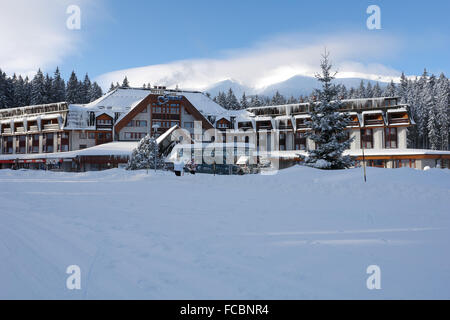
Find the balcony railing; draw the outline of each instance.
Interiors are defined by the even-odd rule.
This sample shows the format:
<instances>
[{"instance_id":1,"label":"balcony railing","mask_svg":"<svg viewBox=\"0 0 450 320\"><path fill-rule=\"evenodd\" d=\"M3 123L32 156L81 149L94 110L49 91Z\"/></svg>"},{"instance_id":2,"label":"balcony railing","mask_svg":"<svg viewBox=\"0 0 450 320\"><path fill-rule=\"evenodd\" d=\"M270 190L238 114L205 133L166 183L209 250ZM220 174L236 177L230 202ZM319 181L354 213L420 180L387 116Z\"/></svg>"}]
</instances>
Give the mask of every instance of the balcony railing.
<instances>
[{"instance_id":1,"label":"balcony railing","mask_svg":"<svg viewBox=\"0 0 450 320\"><path fill-rule=\"evenodd\" d=\"M3 130L3 134L11 134L11 128L4 128Z\"/></svg>"},{"instance_id":2,"label":"balcony railing","mask_svg":"<svg viewBox=\"0 0 450 320\"><path fill-rule=\"evenodd\" d=\"M16 133L24 133L25 132L25 128L23 127L16 127L15 129Z\"/></svg>"},{"instance_id":3,"label":"balcony railing","mask_svg":"<svg viewBox=\"0 0 450 320\"><path fill-rule=\"evenodd\" d=\"M28 131L31 132L37 132L38 130L38 126L36 125L31 125L33 126L29 126Z\"/></svg>"},{"instance_id":4,"label":"balcony railing","mask_svg":"<svg viewBox=\"0 0 450 320\"><path fill-rule=\"evenodd\" d=\"M45 124L43 127L44 130L58 130L59 128L59 124Z\"/></svg>"}]
</instances>

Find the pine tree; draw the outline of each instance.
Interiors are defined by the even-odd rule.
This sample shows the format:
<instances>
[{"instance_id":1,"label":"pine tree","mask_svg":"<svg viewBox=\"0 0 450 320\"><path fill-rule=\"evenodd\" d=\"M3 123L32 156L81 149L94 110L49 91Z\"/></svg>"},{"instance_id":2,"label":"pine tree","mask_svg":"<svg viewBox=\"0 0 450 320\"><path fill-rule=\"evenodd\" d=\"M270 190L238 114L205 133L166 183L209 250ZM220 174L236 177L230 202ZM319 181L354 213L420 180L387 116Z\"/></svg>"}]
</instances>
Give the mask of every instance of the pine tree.
<instances>
[{"instance_id":1,"label":"pine tree","mask_svg":"<svg viewBox=\"0 0 450 320\"><path fill-rule=\"evenodd\" d=\"M40 69L39 69L37 73L34 77L31 83L31 103L32 105L36 105L43 104L44 102L46 93L45 92L45 80L43 74Z\"/></svg>"},{"instance_id":2,"label":"pine tree","mask_svg":"<svg viewBox=\"0 0 450 320\"><path fill-rule=\"evenodd\" d=\"M6 99L6 94L5 96L6 88L6 75L0 68L0 109L7 108Z\"/></svg>"},{"instance_id":3,"label":"pine tree","mask_svg":"<svg viewBox=\"0 0 450 320\"><path fill-rule=\"evenodd\" d=\"M346 99L348 98L348 94L346 86L344 84L340 84L338 87L337 99Z\"/></svg>"},{"instance_id":4,"label":"pine tree","mask_svg":"<svg viewBox=\"0 0 450 320\"><path fill-rule=\"evenodd\" d=\"M250 103L250 107L259 107L263 105L263 103L258 95L256 95L252 97Z\"/></svg>"},{"instance_id":5,"label":"pine tree","mask_svg":"<svg viewBox=\"0 0 450 320\"><path fill-rule=\"evenodd\" d=\"M366 96L366 91L364 83L363 79L362 81L361 79L359 87L356 92L357 97L360 98L365 98Z\"/></svg>"},{"instance_id":6,"label":"pine tree","mask_svg":"<svg viewBox=\"0 0 450 320\"><path fill-rule=\"evenodd\" d=\"M108 92L110 92L114 90L115 90L116 87L115 86L113 82L112 82Z\"/></svg>"},{"instance_id":7,"label":"pine tree","mask_svg":"<svg viewBox=\"0 0 450 320\"><path fill-rule=\"evenodd\" d=\"M245 92L244 92L241 99L240 104L240 108L243 109L247 109L249 107L249 103L246 95Z\"/></svg>"},{"instance_id":8,"label":"pine tree","mask_svg":"<svg viewBox=\"0 0 450 320\"><path fill-rule=\"evenodd\" d=\"M79 92L80 88L79 82L76 75L74 71L72 71L71 75L68 82L67 83L66 95L66 99L69 104L82 103Z\"/></svg>"},{"instance_id":9,"label":"pine tree","mask_svg":"<svg viewBox=\"0 0 450 320\"><path fill-rule=\"evenodd\" d=\"M436 89L435 87L436 79L433 74L429 79L426 87L425 102L426 108L428 112L428 119L427 123L428 135L429 147L434 150L438 149L439 143L439 136L437 119L436 98Z\"/></svg>"},{"instance_id":10,"label":"pine tree","mask_svg":"<svg viewBox=\"0 0 450 320\"><path fill-rule=\"evenodd\" d=\"M322 89L320 93L320 102L313 104L310 123L311 131L306 135L316 143L316 149L310 151L309 155L305 160L305 164L312 167L323 169L342 169L350 167L353 161L351 157L343 155L344 150L350 147L351 139L348 139L346 134L345 129L349 122L349 117L340 112L341 104L340 100L332 100L336 95L336 88L331 82L335 77L330 72L332 66L329 60L329 54L325 52L321 64L322 73L315 76L322 84Z\"/></svg>"},{"instance_id":11,"label":"pine tree","mask_svg":"<svg viewBox=\"0 0 450 320\"><path fill-rule=\"evenodd\" d=\"M126 76L125 75L124 81L123 79L122 86L120 86L124 88L128 88L130 87L129 82Z\"/></svg>"},{"instance_id":12,"label":"pine tree","mask_svg":"<svg viewBox=\"0 0 450 320\"><path fill-rule=\"evenodd\" d=\"M286 100L284 96L279 93L279 91L276 91L275 95L272 98L270 104L273 105L282 105L286 104Z\"/></svg>"},{"instance_id":13,"label":"pine tree","mask_svg":"<svg viewBox=\"0 0 450 320\"><path fill-rule=\"evenodd\" d=\"M402 103L407 103L407 95L408 85L408 81L406 77L402 71L402 74L400 78L400 83L398 87L397 86L397 91L396 95L400 97L401 98L400 101Z\"/></svg>"},{"instance_id":14,"label":"pine tree","mask_svg":"<svg viewBox=\"0 0 450 320\"><path fill-rule=\"evenodd\" d=\"M44 92L43 103L48 104L54 102L54 96L52 88L53 80L48 74L46 74L44 84Z\"/></svg>"},{"instance_id":15,"label":"pine tree","mask_svg":"<svg viewBox=\"0 0 450 320\"><path fill-rule=\"evenodd\" d=\"M84 80L81 84L79 90L80 99L80 103L84 103L82 104L88 103L91 101L90 98L91 86L92 86L91 82L87 73L86 74Z\"/></svg>"},{"instance_id":16,"label":"pine tree","mask_svg":"<svg viewBox=\"0 0 450 320\"><path fill-rule=\"evenodd\" d=\"M383 96L388 97L395 97L396 93L396 87L392 79L391 81L386 87L384 91Z\"/></svg>"},{"instance_id":17,"label":"pine tree","mask_svg":"<svg viewBox=\"0 0 450 320\"><path fill-rule=\"evenodd\" d=\"M440 129L439 136L440 134L440 150L449 150L449 138L450 116L449 111L450 97L450 92L449 81L442 72L437 83L437 88L436 92L437 96L436 100L437 122Z\"/></svg>"},{"instance_id":18,"label":"pine tree","mask_svg":"<svg viewBox=\"0 0 450 320\"><path fill-rule=\"evenodd\" d=\"M65 100L65 83L64 79L62 79L59 69L59 67L57 67L54 74L53 79L52 86L53 98L53 102L61 102Z\"/></svg>"},{"instance_id":19,"label":"pine tree","mask_svg":"<svg viewBox=\"0 0 450 320\"><path fill-rule=\"evenodd\" d=\"M425 148L425 150L428 146L428 112L426 104L427 87L428 79L428 74L425 68L422 75L417 82L415 87L417 99L415 108L416 110L416 119L418 134L418 147Z\"/></svg>"},{"instance_id":20,"label":"pine tree","mask_svg":"<svg viewBox=\"0 0 450 320\"><path fill-rule=\"evenodd\" d=\"M25 82L20 74L19 77L14 82L14 100L15 104L13 105L20 106L18 107L24 106L27 104L26 97L26 93Z\"/></svg>"},{"instance_id":21,"label":"pine tree","mask_svg":"<svg viewBox=\"0 0 450 320\"><path fill-rule=\"evenodd\" d=\"M292 96L288 99L287 104L294 104L298 103L297 99L293 96Z\"/></svg>"},{"instance_id":22,"label":"pine tree","mask_svg":"<svg viewBox=\"0 0 450 320\"><path fill-rule=\"evenodd\" d=\"M367 84L367 86L365 92L365 98L373 98L373 88L371 83L370 80Z\"/></svg>"},{"instance_id":23,"label":"pine tree","mask_svg":"<svg viewBox=\"0 0 450 320\"><path fill-rule=\"evenodd\" d=\"M373 90L373 94L371 95L375 98L377 97L381 97L382 95L382 91L378 82L374 85Z\"/></svg>"},{"instance_id":24,"label":"pine tree","mask_svg":"<svg viewBox=\"0 0 450 320\"><path fill-rule=\"evenodd\" d=\"M239 103L231 88L230 88L226 97L226 103L227 107L226 108L230 110L239 110L240 108Z\"/></svg>"},{"instance_id":25,"label":"pine tree","mask_svg":"<svg viewBox=\"0 0 450 320\"><path fill-rule=\"evenodd\" d=\"M88 102L91 102L101 97L103 94L101 87L96 83L98 82L94 82L91 86L89 90L88 98Z\"/></svg>"},{"instance_id":26,"label":"pine tree","mask_svg":"<svg viewBox=\"0 0 450 320\"><path fill-rule=\"evenodd\" d=\"M164 168L164 162L159 153L159 147L157 143L155 138L150 136L151 135L147 135L142 139L140 141L136 149L134 149L130 158L127 165L127 170L151 169L149 168L155 169L155 163L156 165L156 169L160 169Z\"/></svg>"}]
</instances>

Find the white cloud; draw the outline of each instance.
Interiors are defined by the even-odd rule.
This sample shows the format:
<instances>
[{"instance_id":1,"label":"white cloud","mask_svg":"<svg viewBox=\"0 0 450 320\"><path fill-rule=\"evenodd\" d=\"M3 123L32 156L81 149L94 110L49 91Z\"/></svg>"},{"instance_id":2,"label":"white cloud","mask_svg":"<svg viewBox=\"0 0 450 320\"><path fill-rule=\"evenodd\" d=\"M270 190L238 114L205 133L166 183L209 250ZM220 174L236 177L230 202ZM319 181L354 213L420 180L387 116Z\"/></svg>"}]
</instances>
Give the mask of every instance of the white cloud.
<instances>
[{"instance_id":1,"label":"white cloud","mask_svg":"<svg viewBox=\"0 0 450 320\"><path fill-rule=\"evenodd\" d=\"M115 71L99 76L97 79L102 86L108 87L111 82L120 82L126 75L133 86L139 86L149 82L153 85L164 85L171 87L178 85L182 88L197 89L201 90L216 82L228 79L232 79L250 87L261 88L288 79L293 76L298 75L312 76L319 71L319 62L325 47L330 51L333 64L339 70L338 77L358 77L383 81L398 77L400 72L385 66L377 62L400 50L400 43L392 37L367 34L340 34L331 36L291 35L274 38L246 49L229 51L214 59L196 59L176 61L169 63Z\"/></svg>"},{"instance_id":2,"label":"white cloud","mask_svg":"<svg viewBox=\"0 0 450 320\"><path fill-rule=\"evenodd\" d=\"M79 30L69 30L66 26L66 21L69 16L66 12L67 7L72 4L79 5L81 9L81 18L90 7L88 0L42 0L36 1L24 0L0 1L0 66L5 72L10 73L14 72L26 75L33 74L39 68L44 68L50 65L54 65L62 62L63 58L79 50L81 37ZM81 25L83 29L83 19Z\"/></svg>"}]
</instances>

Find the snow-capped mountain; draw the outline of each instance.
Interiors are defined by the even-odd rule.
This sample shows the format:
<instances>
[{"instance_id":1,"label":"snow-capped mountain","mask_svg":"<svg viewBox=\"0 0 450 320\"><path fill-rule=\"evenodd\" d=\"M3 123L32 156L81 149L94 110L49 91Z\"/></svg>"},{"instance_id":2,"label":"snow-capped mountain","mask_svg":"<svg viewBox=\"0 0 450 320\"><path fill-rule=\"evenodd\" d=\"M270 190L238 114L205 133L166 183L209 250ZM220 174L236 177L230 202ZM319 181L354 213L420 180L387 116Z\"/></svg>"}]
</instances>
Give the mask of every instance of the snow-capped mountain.
<instances>
[{"instance_id":1,"label":"snow-capped mountain","mask_svg":"<svg viewBox=\"0 0 450 320\"><path fill-rule=\"evenodd\" d=\"M301 95L308 95L315 89L320 87L320 84L315 77L311 77L298 75L281 82L273 84L264 88L257 89L246 86L232 79L221 81L210 86L203 91L210 93L214 98L220 91L225 92L231 88L237 97L241 97L244 91L248 95L256 94L266 96L273 96L277 90L283 95L287 97L292 96L297 97ZM362 80L367 84L369 81L373 86L377 81L358 78L341 78L333 80L335 83L344 84L348 89L352 87L357 88ZM379 82L380 86L383 87L388 83L383 82Z\"/></svg>"}]
</instances>

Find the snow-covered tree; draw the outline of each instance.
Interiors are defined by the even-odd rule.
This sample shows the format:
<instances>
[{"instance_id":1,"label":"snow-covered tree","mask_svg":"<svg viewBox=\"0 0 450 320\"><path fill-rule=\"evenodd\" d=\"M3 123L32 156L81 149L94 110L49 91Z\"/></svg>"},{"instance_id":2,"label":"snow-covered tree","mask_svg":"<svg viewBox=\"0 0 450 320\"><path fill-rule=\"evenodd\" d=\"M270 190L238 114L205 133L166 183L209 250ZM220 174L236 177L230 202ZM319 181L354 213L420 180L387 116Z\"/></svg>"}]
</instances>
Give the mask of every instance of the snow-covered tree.
<instances>
[{"instance_id":1,"label":"snow-covered tree","mask_svg":"<svg viewBox=\"0 0 450 320\"><path fill-rule=\"evenodd\" d=\"M74 71L72 71L71 75L68 82L67 83L66 95L66 99L68 103L82 103L80 96L79 86L80 86L79 82L76 75Z\"/></svg>"},{"instance_id":2,"label":"snow-covered tree","mask_svg":"<svg viewBox=\"0 0 450 320\"><path fill-rule=\"evenodd\" d=\"M241 99L240 104L240 108L243 109L247 109L249 106L248 98L247 97L245 93L246 92L244 92Z\"/></svg>"},{"instance_id":3,"label":"snow-covered tree","mask_svg":"<svg viewBox=\"0 0 450 320\"><path fill-rule=\"evenodd\" d=\"M408 81L406 77L402 71L402 74L400 78L400 83L397 87L397 91L396 95L400 97L401 98L400 101L402 103L407 103L408 82Z\"/></svg>"},{"instance_id":4,"label":"snow-covered tree","mask_svg":"<svg viewBox=\"0 0 450 320\"><path fill-rule=\"evenodd\" d=\"M366 89L364 83L363 79L362 81L361 79L360 84L357 90L356 89L356 94L358 98L365 98L366 96Z\"/></svg>"},{"instance_id":5,"label":"snow-covered tree","mask_svg":"<svg viewBox=\"0 0 450 320\"><path fill-rule=\"evenodd\" d=\"M297 99L293 96L291 96L287 101L286 103L289 104L294 104L298 103Z\"/></svg>"},{"instance_id":6,"label":"snow-covered tree","mask_svg":"<svg viewBox=\"0 0 450 320\"><path fill-rule=\"evenodd\" d=\"M338 86L337 99L347 99L348 95L347 89L345 85L343 84L339 84Z\"/></svg>"},{"instance_id":7,"label":"snow-covered tree","mask_svg":"<svg viewBox=\"0 0 450 320\"><path fill-rule=\"evenodd\" d=\"M435 83L436 85L436 79L434 75L431 75L427 83L425 91L425 103L426 109L428 113L427 121L428 137L429 147L434 150L438 149L439 143L439 136L437 119L436 92L435 93L436 88Z\"/></svg>"},{"instance_id":8,"label":"snow-covered tree","mask_svg":"<svg viewBox=\"0 0 450 320\"><path fill-rule=\"evenodd\" d=\"M322 169L342 169L350 167L353 161L351 157L343 155L344 150L349 148L351 141L346 134L345 129L349 122L349 117L340 112L341 104L341 100L332 100L336 95L336 88L331 82L334 78L335 74L330 73L332 66L329 60L329 54L325 52L321 64L322 73L315 76L322 84L322 88L320 91L320 101L313 104L310 123L311 131L307 133L308 137L315 142L316 148L310 151L308 156L305 160L306 165Z\"/></svg>"},{"instance_id":9,"label":"snow-covered tree","mask_svg":"<svg viewBox=\"0 0 450 320\"><path fill-rule=\"evenodd\" d=\"M84 80L81 84L79 90L80 100L81 98L80 103L86 103L90 102L90 98L89 93L90 95L91 87L92 85L89 77L87 73L86 74Z\"/></svg>"},{"instance_id":10,"label":"snow-covered tree","mask_svg":"<svg viewBox=\"0 0 450 320\"><path fill-rule=\"evenodd\" d=\"M127 165L127 170L151 169L155 169L156 164L156 169L160 169L164 168L164 162L159 153L159 147L155 138L147 134L145 137L141 139L137 146L133 151Z\"/></svg>"},{"instance_id":11,"label":"snow-covered tree","mask_svg":"<svg viewBox=\"0 0 450 320\"><path fill-rule=\"evenodd\" d=\"M449 81L442 72L437 82L436 96L437 94L436 103L437 119L437 123L440 128L440 150L449 150L449 137L450 113L449 115L450 110L449 106L450 102L450 92Z\"/></svg>"},{"instance_id":12,"label":"snow-covered tree","mask_svg":"<svg viewBox=\"0 0 450 320\"><path fill-rule=\"evenodd\" d=\"M226 101L227 109L234 110L239 110L240 108L239 103L232 89L230 88L226 96Z\"/></svg>"},{"instance_id":13,"label":"snow-covered tree","mask_svg":"<svg viewBox=\"0 0 450 320\"><path fill-rule=\"evenodd\" d=\"M53 103L54 102L61 102L65 100L65 82L62 78L60 74L59 67L56 68L53 78L52 87L53 98L52 96Z\"/></svg>"},{"instance_id":14,"label":"snow-covered tree","mask_svg":"<svg viewBox=\"0 0 450 320\"><path fill-rule=\"evenodd\" d=\"M373 88L371 82L369 81L366 88L365 93L365 98L373 98Z\"/></svg>"},{"instance_id":15,"label":"snow-covered tree","mask_svg":"<svg viewBox=\"0 0 450 320\"><path fill-rule=\"evenodd\" d=\"M41 70L39 69L37 73L34 77L31 84L31 104L34 105L43 104L45 99L46 92L45 91L45 79Z\"/></svg>"},{"instance_id":16,"label":"snow-covered tree","mask_svg":"<svg viewBox=\"0 0 450 320\"><path fill-rule=\"evenodd\" d=\"M91 86L89 90L88 97L88 102L91 102L101 97L103 94L101 87L96 83L98 82L94 82Z\"/></svg>"},{"instance_id":17,"label":"snow-covered tree","mask_svg":"<svg viewBox=\"0 0 450 320\"><path fill-rule=\"evenodd\" d=\"M396 87L392 79L391 81L386 87L384 91L383 96L388 97L395 97L396 93Z\"/></svg>"},{"instance_id":18,"label":"snow-covered tree","mask_svg":"<svg viewBox=\"0 0 450 320\"><path fill-rule=\"evenodd\" d=\"M378 82L374 85L373 90L373 92L372 97L381 97L382 95L382 91Z\"/></svg>"},{"instance_id":19,"label":"snow-covered tree","mask_svg":"<svg viewBox=\"0 0 450 320\"><path fill-rule=\"evenodd\" d=\"M130 87L129 82L126 76L125 77L122 83L121 87L125 88L129 88Z\"/></svg>"},{"instance_id":20,"label":"snow-covered tree","mask_svg":"<svg viewBox=\"0 0 450 320\"><path fill-rule=\"evenodd\" d=\"M258 95L254 95L256 96L252 96L250 103L250 107L259 107L263 105L263 103Z\"/></svg>"},{"instance_id":21,"label":"snow-covered tree","mask_svg":"<svg viewBox=\"0 0 450 320\"><path fill-rule=\"evenodd\" d=\"M279 91L276 91L275 95L272 98L270 104L273 105L282 105L286 104L286 100L284 96L279 93Z\"/></svg>"}]
</instances>

